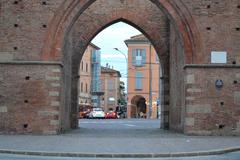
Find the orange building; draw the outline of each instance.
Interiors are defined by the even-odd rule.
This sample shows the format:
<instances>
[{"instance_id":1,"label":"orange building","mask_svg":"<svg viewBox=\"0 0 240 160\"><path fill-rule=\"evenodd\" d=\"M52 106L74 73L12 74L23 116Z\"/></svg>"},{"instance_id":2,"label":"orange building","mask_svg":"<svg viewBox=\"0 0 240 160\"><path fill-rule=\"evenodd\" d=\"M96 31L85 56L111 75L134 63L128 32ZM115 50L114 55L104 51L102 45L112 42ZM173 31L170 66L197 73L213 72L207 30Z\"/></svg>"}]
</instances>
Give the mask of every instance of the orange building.
<instances>
[{"instance_id":1,"label":"orange building","mask_svg":"<svg viewBox=\"0 0 240 160\"><path fill-rule=\"evenodd\" d=\"M106 67L101 67L101 79L102 91L104 91L104 95L102 97L101 105L105 112L110 111L108 110L113 110L115 111L118 104L118 100L120 97L120 79L121 75L120 72L111 68L107 65Z\"/></svg>"},{"instance_id":2,"label":"orange building","mask_svg":"<svg viewBox=\"0 0 240 160\"><path fill-rule=\"evenodd\" d=\"M145 36L141 34L141 35L134 36L127 40L125 42L128 48L128 106L127 110L128 118L135 118L144 117L153 118L157 118L158 114L158 109L157 104L159 97L159 82L160 76L159 78L160 65L158 57L154 48L150 42ZM150 104L153 106L150 108ZM149 94L152 93L152 97L151 94Z\"/></svg>"},{"instance_id":3,"label":"orange building","mask_svg":"<svg viewBox=\"0 0 240 160\"><path fill-rule=\"evenodd\" d=\"M79 102L80 110L84 109L84 107L92 107L93 103L92 105L91 85L92 81L92 53L96 50L100 50L100 48L91 43L90 43L85 51L80 64L79 71L79 76L80 78L78 88L79 86Z\"/></svg>"}]
</instances>

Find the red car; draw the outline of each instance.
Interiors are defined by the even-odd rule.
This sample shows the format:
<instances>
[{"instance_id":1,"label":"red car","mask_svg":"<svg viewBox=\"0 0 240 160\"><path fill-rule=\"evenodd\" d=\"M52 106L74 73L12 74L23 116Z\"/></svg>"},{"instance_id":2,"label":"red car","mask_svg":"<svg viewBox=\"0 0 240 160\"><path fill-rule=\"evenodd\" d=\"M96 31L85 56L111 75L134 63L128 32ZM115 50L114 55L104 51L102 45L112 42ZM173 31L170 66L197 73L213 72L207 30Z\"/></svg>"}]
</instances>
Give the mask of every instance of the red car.
<instances>
[{"instance_id":1,"label":"red car","mask_svg":"<svg viewBox=\"0 0 240 160\"><path fill-rule=\"evenodd\" d=\"M105 119L117 119L118 118L117 113L113 111L110 111L105 114Z\"/></svg>"}]
</instances>

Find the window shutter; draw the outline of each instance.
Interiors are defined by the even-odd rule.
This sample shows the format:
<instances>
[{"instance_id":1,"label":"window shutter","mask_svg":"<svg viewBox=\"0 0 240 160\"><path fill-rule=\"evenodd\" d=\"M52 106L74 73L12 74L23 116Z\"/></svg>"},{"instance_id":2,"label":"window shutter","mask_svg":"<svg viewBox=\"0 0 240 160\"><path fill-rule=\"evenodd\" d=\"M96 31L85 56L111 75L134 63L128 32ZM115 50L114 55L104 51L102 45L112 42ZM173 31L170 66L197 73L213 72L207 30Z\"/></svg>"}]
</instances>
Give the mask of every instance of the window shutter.
<instances>
[{"instance_id":1,"label":"window shutter","mask_svg":"<svg viewBox=\"0 0 240 160\"><path fill-rule=\"evenodd\" d=\"M142 49L142 63L140 64L145 65L146 63L146 49Z\"/></svg>"},{"instance_id":2,"label":"window shutter","mask_svg":"<svg viewBox=\"0 0 240 160\"><path fill-rule=\"evenodd\" d=\"M135 75L135 89L142 89L142 79L143 75L142 72L136 72Z\"/></svg>"},{"instance_id":3,"label":"window shutter","mask_svg":"<svg viewBox=\"0 0 240 160\"><path fill-rule=\"evenodd\" d=\"M134 49L132 51L132 65L136 65L136 57L137 51L138 50Z\"/></svg>"}]
</instances>

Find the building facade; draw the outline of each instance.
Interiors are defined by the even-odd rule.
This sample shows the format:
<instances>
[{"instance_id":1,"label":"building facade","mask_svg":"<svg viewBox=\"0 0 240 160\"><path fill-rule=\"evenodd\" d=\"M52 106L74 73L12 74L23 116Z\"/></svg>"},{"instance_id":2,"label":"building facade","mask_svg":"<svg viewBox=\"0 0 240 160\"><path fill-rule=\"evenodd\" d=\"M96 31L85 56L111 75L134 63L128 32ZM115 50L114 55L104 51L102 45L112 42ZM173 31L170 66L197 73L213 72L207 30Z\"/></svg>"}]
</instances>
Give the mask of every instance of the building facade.
<instances>
[{"instance_id":1,"label":"building facade","mask_svg":"<svg viewBox=\"0 0 240 160\"><path fill-rule=\"evenodd\" d=\"M100 91L100 82L99 84L100 76L100 68L99 70L100 62L100 48L95 45L91 43L90 43L85 51L80 64L79 69L79 78L80 76L78 87L79 98L78 103L79 101L79 109L80 111L85 109L93 107L95 101L96 104L97 102L97 98L95 98L92 94L92 92L95 92Z\"/></svg>"},{"instance_id":2,"label":"building facade","mask_svg":"<svg viewBox=\"0 0 240 160\"><path fill-rule=\"evenodd\" d=\"M91 74L92 79L91 84L91 100L94 108L95 107L101 107L101 102L100 97L105 93L101 91L101 83L100 79L101 71L101 55L100 48L92 44L93 45L95 49L93 51L92 49L91 66L92 69Z\"/></svg>"},{"instance_id":3,"label":"building facade","mask_svg":"<svg viewBox=\"0 0 240 160\"><path fill-rule=\"evenodd\" d=\"M125 42L128 48L128 106L128 118L138 118L142 117L147 118L157 118L160 107L158 107L158 103L160 95L159 90L160 92L160 82L159 84L160 76L160 65L158 56L153 46L145 36L141 34L141 35L134 36L127 40Z\"/></svg>"},{"instance_id":4,"label":"building facade","mask_svg":"<svg viewBox=\"0 0 240 160\"><path fill-rule=\"evenodd\" d=\"M106 65L106 67L101 67L101 81L102 89L104 92L104 96L103 94L101 104L104 109L105 113L106 112L110 110L114 110L115 112L117 105L118 107L118 101L120 98L120 79L121 75L119 71L115 70L112 68L109 67L111 66Z\"/></svg>"}]
</instances>

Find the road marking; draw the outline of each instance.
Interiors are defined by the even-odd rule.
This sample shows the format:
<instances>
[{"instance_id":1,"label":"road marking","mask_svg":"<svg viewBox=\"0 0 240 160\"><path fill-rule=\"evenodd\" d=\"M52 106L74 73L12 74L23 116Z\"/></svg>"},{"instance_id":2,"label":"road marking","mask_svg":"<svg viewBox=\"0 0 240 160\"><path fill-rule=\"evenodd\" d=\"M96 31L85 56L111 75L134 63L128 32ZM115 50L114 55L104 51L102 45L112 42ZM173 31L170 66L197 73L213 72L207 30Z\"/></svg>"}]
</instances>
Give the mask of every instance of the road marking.
<instances>
[{"instance_id":1,"label":"road marking","mask_svg":"<svg viewBox=\"0 0 240 160\"><path fill-rule=\"evenodd\" d=\"M130 127L135 127L137 125L127 124L123 124Z\"/></svg>"}]
</instances>

